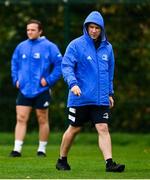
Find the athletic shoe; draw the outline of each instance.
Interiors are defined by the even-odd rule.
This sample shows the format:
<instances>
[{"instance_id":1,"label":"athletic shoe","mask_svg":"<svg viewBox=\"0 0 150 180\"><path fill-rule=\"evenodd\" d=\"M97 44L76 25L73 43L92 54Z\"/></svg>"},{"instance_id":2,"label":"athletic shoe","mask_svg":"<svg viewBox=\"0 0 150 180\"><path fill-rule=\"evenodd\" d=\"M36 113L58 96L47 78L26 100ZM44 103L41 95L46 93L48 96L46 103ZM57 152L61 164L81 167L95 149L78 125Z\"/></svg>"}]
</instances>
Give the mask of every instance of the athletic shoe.
<instances>
[{"instance_id":1,"label":"athletic shoe","mask_svg":"<svg viewBox=\"0 0 150 180\"><path fill-rule=\"evenodd\" d=\"M46 154L44 152L40 151L38 151L37 154L38 157L46 157Z\"/></svg>"},{"instance_id":2,"label":"athletic shoe","mask_svg":"<svg viewBox=\"0 0 150 180\"><path fill-rule=\"evenodd\" d=\"M56 165L56 169L61 170L71 170L71 168L67 162L68 161L64 161L60 159L59 158Z\"/></svg>"},{"instance_id":3,"label":"athletic shoe","mask_svg":"<svg viewBox=\"0 0 150 180\"><path fill-rule=\"evenodd\" d=\"M114 162L113 162L107 166L106 164L106 172L123 172L125 168L125 165L121 164L117 164Z\"/></svg>"},{"instance_id":4,"label":"athletic shoe","mask_svg":"<svg viewBox=\"0 0 150 180\"><path fill-rule=\"evenodd\" d=\"M13 157L21 157L21 153L17 151L11 151L10 155L8 156Z\"/></svg>"}]
</instances>

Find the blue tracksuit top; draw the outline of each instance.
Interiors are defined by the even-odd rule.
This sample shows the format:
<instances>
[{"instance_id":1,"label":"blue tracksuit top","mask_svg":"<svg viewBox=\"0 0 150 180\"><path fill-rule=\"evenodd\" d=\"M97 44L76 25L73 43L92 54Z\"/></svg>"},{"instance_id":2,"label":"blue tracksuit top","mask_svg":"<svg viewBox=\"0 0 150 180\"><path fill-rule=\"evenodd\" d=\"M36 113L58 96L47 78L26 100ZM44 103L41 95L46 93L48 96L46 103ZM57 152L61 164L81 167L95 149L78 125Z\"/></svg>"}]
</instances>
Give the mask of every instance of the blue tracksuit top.
<instances>
[{"instance_id":1,"label":"blue tracksuit top","mask_svg":"<svg viewBox=\"0 0 150 180\"><path fill-rule=\"evenodd\" d=\"M112 46L107 40L105 34L104 26L104 22L102 17L100 13L96 11L94 11L89 14L85 20L83 27L83 35L70 42L66 50L62 63L62 71L64 79L67 83L70 89L75 85L79 86L81 90L81 95L79 96L74 95L69 89L68 101L67 106L70 107L76 106L95 105L104 105L109 106L109 96L114 93L113 88L114 64L114 56ZM94 23L101 26L102 30L101 34L102 40L99 47L96 49L93 41L87 32L86 27L86 23Z\"/></svg>"},{"instance_id":2,"label":"blue tracksuit top","mask_svg":"<svg viewBox=\"0 0 150 180\"><path fill-rule=\"evenodd\" d=\"M59 78L60 78L61 74L61 68L62 56L59 50L56 45L48 40L44 37L40 37L39 39L33 40L28 39L20 43L16 48L13 54L11 62L11 72L13 83L16 87L16 82L19 81L19 88L22 94L26 97L30 98L35 97L46 90L52 87ZM47 86L43 87L42 87L40 82L41 78L45 78L48 84Z\"/></svg>"}]
</instances>

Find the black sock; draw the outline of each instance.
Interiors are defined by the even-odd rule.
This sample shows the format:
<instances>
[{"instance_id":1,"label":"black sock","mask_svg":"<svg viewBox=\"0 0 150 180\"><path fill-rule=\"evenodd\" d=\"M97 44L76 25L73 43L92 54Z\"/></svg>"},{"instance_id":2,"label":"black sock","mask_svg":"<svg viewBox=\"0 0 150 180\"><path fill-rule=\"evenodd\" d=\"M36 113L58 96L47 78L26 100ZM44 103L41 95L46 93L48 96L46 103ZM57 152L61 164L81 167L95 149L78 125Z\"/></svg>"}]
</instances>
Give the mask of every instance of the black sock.
<instances>
[{"instance_id":1,"label":"black sock","mask_svg":"<svg viewBox=\"0 0 150 180\"><path fill-rule=\"evenodd\" d=\"M112 158L110 158L106 160L106 166L108 166L112 164L113 163Z\"/></svg>"},{"instance_id":2,"label":"black sock","mask_svg":"<svg viewBox=\"0 0 150 180\"><path fill-rule=\"evenodd\" d=\"M67 162L67 157L60 157L61 160L65 162Z\"/></svg>"}]
</instances>

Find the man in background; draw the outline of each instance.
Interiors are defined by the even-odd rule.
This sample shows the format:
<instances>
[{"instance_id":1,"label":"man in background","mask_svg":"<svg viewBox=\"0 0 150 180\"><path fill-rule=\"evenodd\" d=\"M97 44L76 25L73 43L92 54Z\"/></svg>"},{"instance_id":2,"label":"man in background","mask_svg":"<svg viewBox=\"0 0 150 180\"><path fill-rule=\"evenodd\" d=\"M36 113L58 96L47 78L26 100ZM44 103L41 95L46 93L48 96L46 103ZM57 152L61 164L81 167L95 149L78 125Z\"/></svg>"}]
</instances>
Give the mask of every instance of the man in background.
<instances>
[{"instance_id":1,"label":"man in background","mask_svg":"<svg viewBox=\"0 0 150 180\"><path fill-rule=\"evenodd\" d=\"M14 148L10 155L10 156L15 157L20 157L23 143L26 134L27 128L27 123L29 119L30 114L33 108L35 109L38 122L39 126L39 146L37 150L37 155L44 157L46 156L46 146L48 141L49 131L49 118L48 116L49 110L48 110L51 99L50 91L54 84L57 82L61 75L61 66L62 56L58 48L55 44L51 42L43 36L41 36L43 31L42 25L40 21L36 20L30 20L27 24L27 33L28 39L20 43L16 48L13 54L11 64L11 72L14 86L18 89L18 95L16 101L16 115L17 121L15 129L15 137Z\"/></svg>"}]
</instances>

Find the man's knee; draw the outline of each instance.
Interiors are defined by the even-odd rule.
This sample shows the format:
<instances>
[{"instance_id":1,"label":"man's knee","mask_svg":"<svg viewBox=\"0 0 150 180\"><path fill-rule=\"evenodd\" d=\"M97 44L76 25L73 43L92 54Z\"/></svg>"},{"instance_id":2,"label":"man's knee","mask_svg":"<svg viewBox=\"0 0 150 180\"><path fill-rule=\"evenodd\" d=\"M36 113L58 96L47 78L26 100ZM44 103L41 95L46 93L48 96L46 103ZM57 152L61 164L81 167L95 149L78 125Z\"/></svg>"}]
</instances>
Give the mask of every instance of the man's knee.
<instances>
[{"instance_id":1,"label":"man's knee","mask_svg":"<svg viewBox=\"0 0 150 180\"><path fill-rule=\"evenodd\" d=\"M49 122L46 120L41 118L38 122L39 126L49 126Z\"/></svg>"},{"instance_id":2,"label":"man's knee","mask_svg":"<svg viewBox=\"0 0 150 180\"><path fill-rule=\"evenodd\" d=\"M81 130L81 127L75 127L70 125L67 130L66 132L70 134L74 135L78 134Z\"/></svg>"},{"instance_id":3,"label":"man's knee","mask_svg":"<svg viewBox=\"0 0 150 180\"><path fill-rule=\"evenodd\" d=\"M109 133L108 125L105 123L100 123L95 125L97 130L99 134L104 134L105 132L105 134Z\"/></svg>"},{"instance_id":4,"label":"man's knee","mask_svg":"<svg viewBox=\"0 0 150 180\"><path fill-rule=\"evenodd\" d=\"M46 109L42 110L37 110L36 113L38 121L40 125L47 124L48 122L48 110L44 110Z\"/></svg>"},{"instance_id":5,"label":"man's knee","mask_svg":"<svg viewBox=\"0 0 150 180\"><path fill-rule=\"evenodd\" d=\"M27 116L24 114L19 114L21 113L17 114L17 122L19 123L26 124L27 120Z\"/></svg>"}]
</instances>

